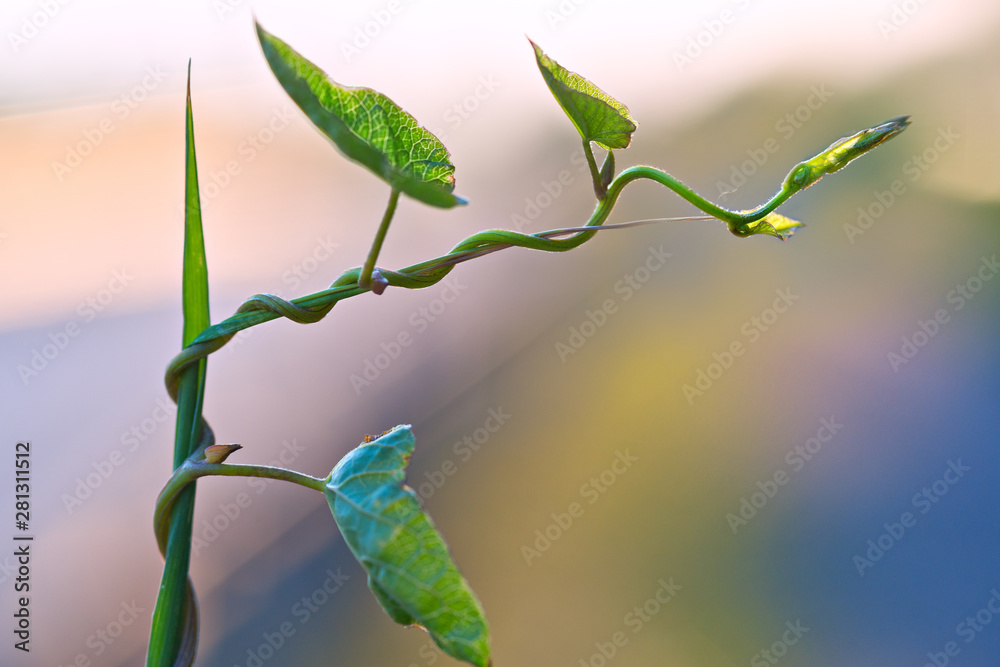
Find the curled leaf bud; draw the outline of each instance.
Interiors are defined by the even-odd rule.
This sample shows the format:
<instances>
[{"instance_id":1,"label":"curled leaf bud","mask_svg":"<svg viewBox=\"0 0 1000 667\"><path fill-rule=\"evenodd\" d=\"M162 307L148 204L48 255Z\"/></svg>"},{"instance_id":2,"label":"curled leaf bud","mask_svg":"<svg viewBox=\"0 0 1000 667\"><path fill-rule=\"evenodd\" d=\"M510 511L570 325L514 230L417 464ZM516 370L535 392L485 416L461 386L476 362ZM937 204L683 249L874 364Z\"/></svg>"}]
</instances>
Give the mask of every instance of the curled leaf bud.
<instances>
[{"instance_id":1,"label":"curled leaf bud","mask_svg":"<svg viewBox=\"0 0 1000 667\"><path fill-rule=\"evenodd\" d=\"M836 141L823 152L807 161L798 164L787 176L783 188L789 192L795 192L806 189L825 175L836 172L861 155L905 130L910 123L909 116L901 116L889 120L881 124Z\"/></svg>"},{"instance_id":2,"label":"curled leaf bud","mask_svg":"<svg viewBox=\"0 0 1000 667\"><path fill-rule=\"evenodd\" d=\"M229 455L242 448L242 445L236 444L218 444L207 447L204 453L206 461L210 463L223 463Z\"/></svg>"}]
</instances>

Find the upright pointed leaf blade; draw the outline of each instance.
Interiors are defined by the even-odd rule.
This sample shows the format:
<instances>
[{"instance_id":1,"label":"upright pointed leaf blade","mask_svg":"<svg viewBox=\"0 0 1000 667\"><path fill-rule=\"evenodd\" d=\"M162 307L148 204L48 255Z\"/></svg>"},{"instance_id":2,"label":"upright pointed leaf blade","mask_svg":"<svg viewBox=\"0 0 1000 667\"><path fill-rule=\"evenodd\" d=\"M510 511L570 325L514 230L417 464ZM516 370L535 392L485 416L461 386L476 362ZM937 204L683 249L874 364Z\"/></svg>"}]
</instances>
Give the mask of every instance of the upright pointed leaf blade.
<instances>
[{"instance_id":1,"label":"upright pointed leaf blade","mask_svg":"<svg viewBox=\"0 0 1000 667\"><path fill-rule=\"evenodd\" d=\"M339 528L347 544L369 575L369 585L383 609L398 623L422 625L441 649L454 658L482 667L490 665L489 632L482 607L455 565L443 539L421 507L416 493L404 484L404 471L414 447L414 438L409 426L401 425L373 440L363 443L344 457L333 470L326 484L325 494Z\"/></svg>"},{"instance_id":2,"label":"upright pointed leaf blade","mask_svg":"<svg viewBox=\"0 0 1000 667\"><path fill-rule=\"evenodd\" d=\"M383 94L367 88L345 87L335 82L319 68L278 38L266 31L257 22L256 31L267 62L283 88L317 128L348 158L366 167L393 187L422 202L438 207L449 208L467 202L454 194L454 168L447 150L438 138L418 123L415 118Z\"/></svg>"},{"instance_id":3,"label":"upright pointed leaf blade","mask_svg":"<svg viewBox=\"0 0 1000 667\"><path fill-rule=\"evenodd\" d=\"M534 49L538 66L548 87L576 127L585 141L592 141L606 149L624 149L630 144L632 132L636 130L637 124L631 117L626 107L585 78L564 68L545 54L537 44L529 40Z\"/></svg>"},{"instance_id":4,"label":"upright pointed leaf blade","mask_svg":"<svg viewBox=\"0 0 1000 667\"><path fill-rule=\"evenodd\" d=\"M152 620L147 667L163 667L193 664L198 635L197 605L188 575L191 546L195 488L193 483L184 490L174 506L165 553L165 565ZM194 136L190 83L190 64L189 60L186 107L185 148L185 202L182 289L182 345L186 347L204 330L210 326L207 265L202 224ZM174 468L179 467L188 456L200 437L201 412L204 394L207 359L201 359L197 365L185 370L180 378L177 397L178 408L175 437Z\"/></svg>"},{"instance_id":5,"label":"upright pointed leaf blade","mask_svg":"<svg viewBox=\"0 0 1000 667\"><path fill-rule=\"evenodd\" d=\"M182 340L182 345L187 346L206 328L211 324L210 320L208 294L208 277L201 211L194 138L193 119L190 90L190 60L189 63L186 114L185 226L182 287L182 304L184 320Z\"/></svg>"}]
</instances>

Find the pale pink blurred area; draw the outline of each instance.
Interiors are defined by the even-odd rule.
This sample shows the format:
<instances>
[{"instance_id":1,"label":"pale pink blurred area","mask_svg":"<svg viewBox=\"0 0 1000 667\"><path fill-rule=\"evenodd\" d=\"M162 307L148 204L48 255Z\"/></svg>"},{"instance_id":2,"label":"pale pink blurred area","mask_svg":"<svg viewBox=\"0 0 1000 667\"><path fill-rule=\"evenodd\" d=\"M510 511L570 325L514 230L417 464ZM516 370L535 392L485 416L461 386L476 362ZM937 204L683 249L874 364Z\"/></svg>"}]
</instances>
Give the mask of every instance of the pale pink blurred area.
<instances>
[{"instance_id":1,"label":"pale pink blurred area","mask_svg":"<svg viewBox=\"0 0 1000 667\"><path fill-rule=\"evenodd\" d=\"M907 132L793 200L781 211L808 223L790 240L736 239L718 222L685 222L603 233L570 254L510 249L459 267L439 286L351 298L316 325L271 322L238 336L209 359L205 414L220 441L244 444L232 461L257 464L292 457L293 468L322 477L365 435L412 422L418 443L409 475L491 618L497 664L600 664L599 651L619 629L629 632L615 665L745 664L799 614L819 624L787 664L915 664L949 634L990 576L969 558L990 562L996 540L983 531L912 539L891 555L966 574L942 599L898 604L900 589L941 590L938 578L900 567L899 588L882 595L892 558L859 580L850 560L949 457L966 456L986 483L996 480L989 458L969 458L995 440L997 281L958 311L945 297L998 251L1000 5L990 1L930 2L506 2L64 2L5 2L0 14L0 351L3 451L20 438L33 441L33 648L29 657L2 644L3 665L141 665L162 567L152 531L153 504L171 468L174 418L162 371L180 347L185 91L189 63L213 323L259 291L293 297L321 290L346 269L362 263L389 194L386 184L337 153L292 104L263 62L250 15L344 84L370 86L390 96L445 141L456 165L457 192L471 205L444 211L403 199L378 264L394 269L443 254L469 234L492 227L534 232L586 222L594 202L577 135L541 80L526 37L627 104L640 127L617 163L661 166L712 200L749 208L772 194L790 168L838 138L900 114L913 114ZM202 604L201 664L246 665L267 632L292 619L298 632L265 664L450 665L419 631L397 628L377 608L320 495L287 485L209 478L199 483L191 572ZM744 531L734 534L725 518L831 417L845 426ZM624 192L612 221L691 214L692 208L659 188L638 183ZM943 307L951 320L904 368L890 368L885 356ZM997 494L970 482L949 499L967 522L988 519ZM349 575L343 588L305 622L290 610L325 581L327 569ZM634 634L624 618L673 579L683 588ZM526 553L574 500L584 503L583 517L533 557ZM603 492L588 484L627 453L638 458ZM497 413L510 416L477 450L458 446ZM8 563L0 556L0 617L15 605ZM854 618L876 608L894 622L874 634ZM948 612L912 620L904 611L933 606ZM458 462L458 474L435 486L445 461ZM958 523L944 500L934 517ZM905 192L882 206L897 179ZM736 341L746 352L722 362ZM791 290L790 309L773 310ZM975 647L998 646L984 633Z\"/></svg>"},{"instance_id":2,"label":"pale pink blurred area","mask_svg":"<svg viewBox=\"0 0 1000 667\"><path fill-rule=\"evenodd\" d=\"M84 293L101 290L119 268L139 275L126 298L137 308L171 298L177 253L161 252L129 267L121 258L141 256L143 247L178 248L183 148L177 140L187 57L194 58L194 90L200 166L205 182L209 243L217 229L227 249L212 261L213 278L223 283L248 280L260 271L287 265L303 248L270 247L265 257L255 252L279 218L309 238L323 236L331 219L351 220L378 208L378 183L333 154L271 79L250 30L249 3L92 3L86 6L10 2L4 7L9 48L1 75L5 243L11 250L0 267L4 283L30 281L31 291L5 295L4 327L41 323L79 303L66 289L66 267ZM497 159L514 159L547 125L561 123L560 112L544 95L522 33L544 40L548 51L629 101L635 115L657 129L675 128L714 105L777 74L809 78L842 92L859 92L907 67L969 47L986 49L1000 6L985 1L952 3L845 3L820 8L791 3L781 9L747 2L722 3L716 12L684 3L634 3L615 8L597 3L507 3L487 22L480 6L448 2L431 12L400 2L393 12L376 4L334 8L307 3L253 5L259 18L348 85L369 85L390 94L430 127L451 140L461 193L479 185L496 193ZM978 196L996 194L996 172L982 177L995 143L986 150L966 149L966 169L933 175ZM975 98L963 106L961 118L973 128L990 121L998 107L997 91L976 85L972 73L955 83ZM369 231L335 223L337 241L356 231L362 244ZM53 12L29 39L13 39L41 20L38 12ZM372 197L352 197L359 187Z\"/></svg>"}]
</instances>

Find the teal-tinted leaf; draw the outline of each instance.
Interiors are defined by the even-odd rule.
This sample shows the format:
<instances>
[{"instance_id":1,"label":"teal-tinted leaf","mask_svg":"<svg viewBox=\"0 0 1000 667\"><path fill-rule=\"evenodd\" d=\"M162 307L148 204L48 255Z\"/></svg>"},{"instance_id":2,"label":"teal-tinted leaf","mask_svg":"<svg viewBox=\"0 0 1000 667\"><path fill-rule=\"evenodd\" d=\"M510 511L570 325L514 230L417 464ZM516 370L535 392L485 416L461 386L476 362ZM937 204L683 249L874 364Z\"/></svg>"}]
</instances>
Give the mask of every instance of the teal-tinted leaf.
<instances>
[{"instance_id":1,"label":"teal-tinted leaf","mask_svg":"<svg viewBox=\"0 0 1000 667\"><path fill-rule=\"evenodd\" d=\"M404 471L414 447L414 438L409 426L401 425L363 444L346 455L334 469L326 483L325 494L339 528L347 544L369 575L369 585L384 610L399 624L423 626L441 649L454 658L482 667L490 664L489 633L482 607L455 565L443 539L421 507L416 493L404 484Z\"/></svg>"},{"instance_id":2,"label":"teal-tinted leaf","mask_svg":"<svg viewBox=\"0 0 1000 667\"><path fill-rule=\"evenodd\" d=\"M578 130L585 141L592 141L607 149L626 149L637 126L625 106L607 94L584 77L567 70L546 55L537 44L531 41L539 68L547 85Z\"/></svg>"},{"instance_id":3,"label":"teal-tinted leaf","mask_svg":"<svg viewBox=\"0 0 1000 667\"><path fill-rule=\"evenodd\" d=\"M800 222L777 213L771 213L758 221L730 226L730 230L734 235L745 237L760 234L773 236L782 240L786 240L793 235L796 229L805 225Z\"/></svg>"},{"instance_id":4,"label":"teal-tinted leaf","mask_svg":"<svg viewBox=\"0 0 1000 667\"><path fill-rule=\"evenodd\" d=\"M187 346L206 328L211 325L209 310L207 265L202 224L193 125L193 118L190 89L190 60L189 62L186 111L185 226L182 287L183 332L182 337L182 345Z\"/></svg>"},{"instance_id":5,"label":"teal-tinted leaf","mask_svg":"<svg viewBox=\"0 0 1000 667\"><path fill-rule=\"evenodd\" d=\"M368 581L369 587L372 591L380 605L395 622L402 625L413 625L417 624L417 620L402 607L369 575Z\"/></svg>"},{"instance_id":6,"label":"teal-tinted leaf","mask_svg":"<svg viewBox=\"0 0 1000 667\"><path fill-rule=\"evenodd\" d=\"M324 72L285 43L256 24L257 34L267 62L283 88L318 129L335 144L346 157L363 165L388 183L391 187L427 204L444 208L466 203L464 199L454 195L454 166L450 161L450 155L438 138L417 123L415 119L386 96L368 88L344 87L330 79Z\"/></svg>"}]
</instances>

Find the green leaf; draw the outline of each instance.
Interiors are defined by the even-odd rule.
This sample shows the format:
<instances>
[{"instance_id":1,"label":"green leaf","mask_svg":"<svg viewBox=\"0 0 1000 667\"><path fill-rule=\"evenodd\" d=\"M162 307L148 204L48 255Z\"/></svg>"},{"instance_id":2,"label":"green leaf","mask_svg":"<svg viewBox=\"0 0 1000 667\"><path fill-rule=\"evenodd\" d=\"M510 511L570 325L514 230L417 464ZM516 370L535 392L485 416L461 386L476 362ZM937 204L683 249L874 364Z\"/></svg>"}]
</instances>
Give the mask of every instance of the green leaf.
<instances>
[{"instance_id":1,"label":"green leaf","mask_svg":"<svg viewBox=\"0 0 1000 667\"><path fill-rule=\"evenodd\" d=\"M209 311L207 265L202 224L194 138L193 119L190 91L190 60L189 62L186 113L186 153L185 188L185 227L182 286L182 304L184 321L182 340L182 345L187 346L206 328L211 325Z\"/></svg>"},{"instance_id":2,"label":"green leaf","mask_svg":"<svg viewBox=\"0 0 1000 667\"><path fill-rule=\"evenodd\" d=\"M454 658L482 667L490 665L489 632L482 607L455 565L443 539L421 507L416 493L404 484L404 471L414 447L414 438L409 426L402 424L374 439L369 439L345 456L333 470L326 483L325 494L339 528L348 546L369 575L369 585L383 609L398 624L423 626L441 649Z\"/></svg>"},{"instance_id":3,"label":"green leaf","mask_svg":"<svg viewBox=\"0 0 1000 667\"><path fill-rule=\"evenodd\" d=\"M543 53L539 46L529 39L534 49L539 68L547 85L580 133L585 142L593 141L605 149L626 148L637 126L625 106L583 77L567 70Z\"/></svg>"},{"instance_id":4,"label":"green leaf","mask_svg":"<svg viewBox=\"0 0 1000 667\"><path fill-rule=\"evenodd\" d=\"M383 94L367 88L344 87L330 79L322 70L256 23L257 34L267 62L283 88L312 122L346 157L365 166L395 189L429 205L445 208L467 203L464 199L453 194L455 168L446 149L437 137L423 127L408 113Z\"/></svg>"},{"instance_id":5,"label":"green leaf","mask_svg":"<svg viewBox=\"0 0 1000 667\"><path fill-rule=\"evenodd\" d=\"M735 236L745 237L759 234L770 235L784 241L794 234L796 228L804 226L804 224L780 214L772 212L759 220L750 223L730 224L730 230Z\"/></svg>"}]
</instances>

